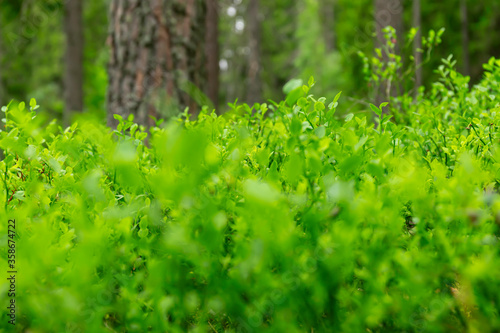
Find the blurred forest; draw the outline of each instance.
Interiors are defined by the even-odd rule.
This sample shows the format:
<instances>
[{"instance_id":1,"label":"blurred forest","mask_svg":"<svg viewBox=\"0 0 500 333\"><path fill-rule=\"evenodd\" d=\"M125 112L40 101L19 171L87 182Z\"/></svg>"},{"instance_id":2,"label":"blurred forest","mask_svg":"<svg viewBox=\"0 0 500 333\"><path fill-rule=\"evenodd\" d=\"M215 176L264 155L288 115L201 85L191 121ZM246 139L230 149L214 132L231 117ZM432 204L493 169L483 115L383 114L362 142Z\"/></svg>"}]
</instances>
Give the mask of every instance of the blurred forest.
<instances>
[{"instance_id":1,"label":"blurred forest","mask_svg":"<svg viewBox=\"0 0 500 333\"><path fill-rule=\"evenodd\" d=\"M496 0L446 0L442 1L398 0L281 0L268 1L250 0L123 1L3 0L0 9L1 32L0 37L0 104L5 105L11 100L28 100L34 96L48 116L69 123L74 113L82 112L113 124L112 113L135 113L140 123L148 124L150 116L167 117L182 110L188 105L193 113L202 105L212 105L220 114L228 109L227 104L235 101L251 103L284 99L283 86L292 79L308 80L312 74L317 82L313 92L331 99L341 90L349 103L343 103L343 112L365 108L360 100L375 101L376 97L364 78L362 59L358 55L359 51L371 56L375 47L381 43L381 29L389 24L397 29L396 48L405 62L414 57L416 63L422 63L420 36L445 28L442 43L433 50L433 57L411 76L417 87L431 82L441 59L453 54L460 72L471 77L472 84L482 77L482 65L492 56L500 57L500 2ZM419 28L414 42L406 43L403 36L412 31L412 27Z\"/></svg>"}]
</instances>

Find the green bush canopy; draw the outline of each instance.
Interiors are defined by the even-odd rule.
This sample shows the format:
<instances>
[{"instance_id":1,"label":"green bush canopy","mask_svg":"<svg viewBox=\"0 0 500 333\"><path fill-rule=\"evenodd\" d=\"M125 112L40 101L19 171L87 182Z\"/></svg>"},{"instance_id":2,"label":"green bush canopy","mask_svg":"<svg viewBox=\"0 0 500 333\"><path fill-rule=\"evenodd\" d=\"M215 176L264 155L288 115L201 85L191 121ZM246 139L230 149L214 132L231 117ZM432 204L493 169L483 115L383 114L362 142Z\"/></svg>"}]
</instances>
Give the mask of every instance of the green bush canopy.
<instances>
[{"instance_id":1,"label":"green bush canopy","mask_svg":"<svg viewBox=\"0 0 500 333\"><path fill-rule=\"evenodd\" d=\"M470 89L467 78L449 68L441 68L441 78L415 100L407 96L397 99L399 107L372 105L375 122L366 113L335 117L339 94L334 101L309 95L313 80L290 91L285 102L233 106L231 112L219 117L205 108L195 121L184 115L148 130L118 116L120 124L115 132L93 121L81 121L64 130L54 122L42 127L35 102L4 107L5 125L0 141L5 157L0 163L2 178L2 267L7 267L7 219L16 219L17 310L17 332L445 332L491 332L500 330L500 265L499 250L500 196L498 192L500 163L500 61L493 59L485 66L484 80ZM8 281L3 279L0 299L7 304ZM2 332L12 328L2 316Z\"/></svg>"}]
</instances>

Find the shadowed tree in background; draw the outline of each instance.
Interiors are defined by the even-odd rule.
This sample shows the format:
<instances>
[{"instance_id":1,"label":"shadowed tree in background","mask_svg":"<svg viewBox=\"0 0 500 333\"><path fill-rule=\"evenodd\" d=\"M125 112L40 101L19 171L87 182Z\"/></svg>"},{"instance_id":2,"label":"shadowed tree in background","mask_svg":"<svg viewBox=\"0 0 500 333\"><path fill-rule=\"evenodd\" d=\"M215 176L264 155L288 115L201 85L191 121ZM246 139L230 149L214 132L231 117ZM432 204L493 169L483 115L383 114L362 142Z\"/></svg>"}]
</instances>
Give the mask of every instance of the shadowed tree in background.
<instances>
[{"instance_id":1,"label":"shadowed tree in background","mask_svg":"<svg viewBox=\"0 0 500 333\"><path fill-rule=\"evenodd\" d=\"M422 39L421 16L421 7L420 0L413 0L412 17L412 23L413 27L418 29L414 39L413 48L413 54L415 66L415 97L418 93L418 88L422 85L423 81L422 76L422 54L420 50L422 49Z\"/></svg>"},{"instance_id":2,"label":"shadowed tree in background","mask_svg":"<svg viewBox=\"0 0 500 333\"><path fill-rule=\"evenodd\" d=\"M388 26L392 26L396 31L396 43L395 50L396 54L400 54L401 48L401 44L403 40L403 0L394 0L390 1L384 0L374 0L374 10L376 29L376 47L381 48L384 64L389 60L388 54L384 50L385 41L383 29ZM398 95L399 82L386 82L380 82L380 86L378 88L376 98L376 104L378 105L384 102L388 102L390 97Z\"/></svg>"},{"instance_id":3,"label":"shadowed tree in background","mask_svg":"<svg viewBox=\"0 0 500 333\"><path fill-rule=\"evenodd\" d=\"M336 0L322 0L321 3L322 7L323 25L325 45L325 50L327 53L333 51L336 47L335 24L335 12Z\"/></svg>"},{"instance_id":4,"label":"shadowed tree in background","mask_svg":"<svg viewBox=\"0 0 500 333\"><path fill-rule=\"evenodd\" d=\"M83 65L84 45L83 16L82 1L66 1L64 8L64 28L66 39L65 64L64 87L64 96L65 108L63 118L64 125L69 125L72 111L83 111Z\"/></svg>"},{"instance_id":5,"label":"shadowed tree in background","mask_svg":"<svg viewBox=\"0 0 500 333\"><path fill-rule=\"evenodd\" d=\"M467 0L460 0L460 10L461 24L462 46L462 51L463 59L462 57L463 65L463 74L469 77L470 73L470 59L469 46L468 15Z\"/></svg>"},{"instance_id":6,"label":"shadowed tree in background","mask_svg":"<svg viewBox=\"0 0 500 333\"><path fill-rule=\"evenodd\" d=\"M3 102L4 97L3 80L3 53L3 46L2 35L0 35L0 107L4 105L4 100ZM0 151L0 159L4 159L5 155L4 156L4 152L1 148ZM0 26L2 26L3 20L1 14L0 17Z\"/></svg>"},{"instance_id":7,"label":"shadowed tree in background","mask_svg":"<svg viewBox=\"0 0 500 333\"><path fill-rule=\"evenodd\" d=\"M249 0L247 14L249 41L249 62L247 82L247 104L252 105L255 103L262 102L262 83L260 78L261 74L261 28L259 4L259 0Z\"/></svg>"},{"instance_id":8,"label":"shadowed tree in background","mask_svg":"<svg viewBox=\"0 0 500 333\"><path fill-rule=\"evenodd\" d=\"M3 73L4 58L3 45L3 39L1 34L0 36L0 106L3 106L5 102L4 99L5 98L4 94ZM0 15L0 16L0 25L1 27L3 22L2 15ZM0 150L0 158L4 157L3 156L2 152Z\"/></svg>"},{"instance_id":9,"label":"shadowed tree in background","mask_svg":"<svg viewBox=\"0 0 500 333\"><path fill-rule=\"evenodd\" d=\"M218 40L219 32L218 26L219 20L218 0L207 0L206 39L206 51L207 73L207 88L206 92L213 104L215 108L218 108L219 100L219 44Z\"/></svg>"},{"instance_id":10,"label":"shadowed tree in background","mask_svg":"<svg viewBox=\"0 0 500 333\"><path fill-rule=\"evenodd\" d=\"M153 0L149 1L127 0L112 0L110 12L110 33L108 41L111 50L108 71L109 82L107 99L108 124L112 126L117 125L112 114L117 114L126 117L132 113L137 123L148 126L153 124L151 117L159 117L161 112L176 113L187 107L194 113L198 105L207 103L203 93L206 82L205 39L206 21L206 0Z\"/></svg>"}]
</instances>

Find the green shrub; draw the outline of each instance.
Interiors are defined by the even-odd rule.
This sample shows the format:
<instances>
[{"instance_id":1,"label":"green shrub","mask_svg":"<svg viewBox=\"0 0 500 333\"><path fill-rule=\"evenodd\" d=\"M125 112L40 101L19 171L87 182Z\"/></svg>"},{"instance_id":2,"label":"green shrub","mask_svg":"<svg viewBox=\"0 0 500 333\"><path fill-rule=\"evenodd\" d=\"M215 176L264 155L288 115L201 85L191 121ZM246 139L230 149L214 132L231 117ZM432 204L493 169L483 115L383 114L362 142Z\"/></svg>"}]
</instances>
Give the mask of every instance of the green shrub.
<instances>
[{"instance_id":1,"label":"green shrub","mask_svg":"<svg viewBox=\"0 0 500 333\"><path fill-rule=\"evenodd\" d=\"M455 72L449 60L440 69L442 79L434 84L426 99L401 98L402 113L393 118L372 104L377 126L369 119L352 114L336 119L337 96L333 101L308 95L313 83L293 89L285 102L255 105L232 105L232 111L222 117L204 110L194 122L184 116L153 128L145 145L147 133L130 119L122 119L114 132L97 123L81 121L64 130L53 123L41 128L33 100L28 111L23 104L3 108L6 120L0 143L6 157L2 162L2 218L0 239L2 267L7 267L7 219L16 219L17 276L17 331L46 332L211 332L488 332L500 330L500 265L498 240L500 216L499 173L500 61L492 59L487 65L483 82L469 90L468 79ZM7 303L8 280L1 283L3 309ZM0 327L5 331L12 328L4 315Z\"/></svg>"}]
</instances>

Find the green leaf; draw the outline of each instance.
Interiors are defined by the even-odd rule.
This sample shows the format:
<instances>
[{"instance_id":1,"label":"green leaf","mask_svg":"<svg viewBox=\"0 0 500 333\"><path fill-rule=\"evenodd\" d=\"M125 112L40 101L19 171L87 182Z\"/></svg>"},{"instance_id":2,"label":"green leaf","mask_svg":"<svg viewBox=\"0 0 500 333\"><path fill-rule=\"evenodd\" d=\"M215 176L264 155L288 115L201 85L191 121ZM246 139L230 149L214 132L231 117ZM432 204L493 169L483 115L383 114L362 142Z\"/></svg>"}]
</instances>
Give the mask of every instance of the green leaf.
<instances>
[{"instance_id":1,"label":"green leaf","mask_svg":"<svg viewBox=\"0 0 500 333\"><path fill-rule=\"evenodd\" d=\"M262 182L255 180L249 179L244 182L243 185L246 197L250 200L257 203L265 205L271 205L277 202L280 196L278 191L271 187L268 183Z\"/></svg>"},{"instance_id":2,"label":"green leaf","mask_svg":"<svg viewBox=\"0 0 500 333\"><path fill-rule=\"evenodd\" d=\"M311 87L315 84L314 78L315 77L311 76L308 81L308 86Z\"/></svg>"},{"instance_id":3,"label":"green leaf","mask_svg":"<svg viewBox=\"0 0 500 333\"><path fill-rule=\"evenodd\" d=\"M299 106L304 110L307 108L309 102L308 102L306 98L302 97L298 99L297 104Z\"/></svg>"},{"instance_id":4,"label":"green leaf","mask_svg":"<svg viewBox=\"0 0 500 333\"><path fill-rule=\"evenodd\" d=\"M290 93L303 85L303 81L300 79L292 79L284 85L283 90L283 92L286 94L284 95L289 95Z\"/></svg>"},{"instance_id":5,"label":"green leaf","mask_svg":"<svg viewBox=\"0 0 500 333\"><path fill-rule=\"evenodd\" d=\"M324 126L321 126L317 127L314 131L315 135L320 139L324 137L326 133L326 128Z\"/></svg>"},{"instance_id":6,"label":"green leaf","mask_svg":"<svg viewBox=\"0 0 500 333\"><path fill-rule=\"evenodd\" d=\"M394 116L390 115L387 115L387 114L383 116L382 119L382 123L384 123L388 121Z\"/></svg>"},{"instance_id":7,"label":"green leaf","mask_svg":"<svg viewBox=\"0 0 500 333\"><path fill-rule=\"evenodd\" d=\"M290 106L293 106L297 101L300 97L304 96L303 89L302 91L302 86L300 86L289 93L286 99L286 103Z\"/></svg>"},{"instance_id":8,"label":"green leaf","mask_svg":"<svg viewBox=\"0 0 500 333\"><path fill-rule=\"evenodd\" d=\"M377 107L374 105L370 103L370 107L375 114L379 116L381 115L381 110Z\"/></svg>"},{"instance_id":9,"label":"green leaf","mask_svg":"<svg viewBox=\"0 0 500 333\"><path fill-rule=\"evenodd\" d=\"M315 111L318 111L319 112L324 110L325 109L325 105L321 102L316 102L314 106Z\"/></svg>"},{"instance_id":10,"label":"green leaf","mask_svg":"<svg viewBox=\"0 0 500 333\"><path fill-rule=\"evenodd\" d=\"M294 116L292 119L290 130L293 135L299 135L301 132L302 128L302 124L300 120L299 120L297 116Z\"/></svg>"},{"instance_id":11,"label":"green leaf","mask_svg":"<svg viewBox=\"0 0 500 333\"><path fill-rule=\"evenodd\" d=\"M16 191L13 197L16 199L20 200L21 201L25 201L25 192L23 191Z\"/></svg>"},{"instance_id":12,"label":"green leaf","mask_svg":"<svg viewBox=\"0 0 500 333\"><path fill-rule=\"evenodd\" d=\"M333 103L339 102L338 101L341 96L342 92L343 91L340 91L334 98Z\"/></svg>"},{"instance_id":13,"label":"green leaf","mask_svg":"<svg viewBox=\"0 0 500 333\"><path fill-rule=\"evenodd\" d=\"M345 120L345 122L348 122L352 120L354 116L354 114L352 113L348 113L350 114L346 115Z\"/></svg>"}]
</instances>

